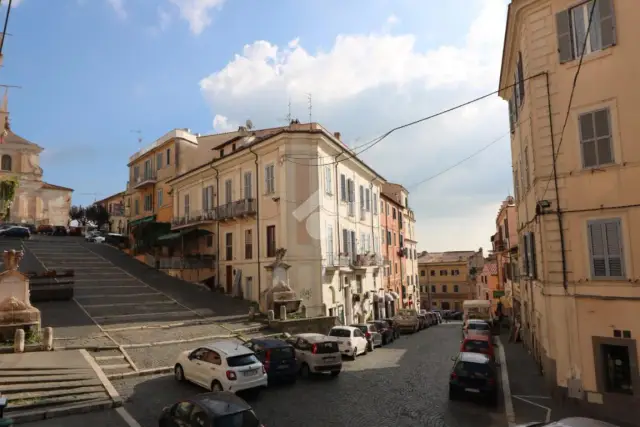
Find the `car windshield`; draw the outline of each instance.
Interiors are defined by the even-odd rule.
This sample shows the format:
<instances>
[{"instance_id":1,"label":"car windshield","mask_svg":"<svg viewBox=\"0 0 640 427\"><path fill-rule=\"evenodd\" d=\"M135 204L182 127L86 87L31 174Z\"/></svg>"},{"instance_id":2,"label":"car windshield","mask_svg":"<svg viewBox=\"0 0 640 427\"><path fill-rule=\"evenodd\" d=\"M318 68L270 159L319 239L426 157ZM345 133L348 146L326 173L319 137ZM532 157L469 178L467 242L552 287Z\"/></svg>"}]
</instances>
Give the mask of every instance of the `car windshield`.
<instances>
[{"instance_id":1,"label":"car windshield","mask_svg":"<svg viewBox=\"0 0 640 427\"><path fill-rule=\"evenodd\" d=\"M489 348L489 344L487 341L481 340L468 340L465 342L464 349L466 351L473 352L486 350Z\"/></svg>"},{"instance_id":2,"label":"car windshield","mask_svg":"<svg viewBox=\"0 0 640 427\"><path fill-rule=\"evenodd\" d=\"M244 354L246 355L234 356L227 358L227 363L229 367L238 367L245 366L257 363L259 363L258 359L256 358L254 354Z\"/></svg>"},{"instance_id":3,"label":"car windshield","mask_svg":"<svg viewBox=\"0 0 640 427\"><path fill-rule=\"evenodd\" d=\"M469 323L468 327L469 329L482 330L488 330L490 329L488 324L483 322L484 323L480 323L472 322L474 323Z\"/></svg>"},{"instance_id":4,"label":"car windshield","mask_svg":"<svg viewBox=\"0 0 640 427\"><path fill-rule=\"evenodd\" d=\"M354 327L356 327L356 328L360 329L363 333L367 333L368 331L368 326L366 325L358 325Z\"/></svg>"},{"instance_id":5,"label":"car windshield","mask_svg":"<svg viewBox=\"0 0 640 427\"><path fill-rule=\"evenodd\" d=\"M215 418L214 423L216 427L260 427L260 422L255 414L252 410L248 410L243 412L227 415Z\"/></svg>"},{"instance_id":6,"label":"car windshield","mask_svg":"<svg viewBox=\"0 0 640 427\"><path fill-rule=\"evenodd\" d=\"M491 377L491 369L488 364L467 362L459 361L455 368L455 372L458 376L462 377L473 378L478 378L487 379Z\"/></svg>"},{"instance_id":7,"label":"car windshield","mask_svg":"<svg viewBox=\"0 0 640 427\"><path fill-rule=\"evenodd\" d=\"M351 336L351 331L347 330L348 329L335 328L337 329L332 329L329 334L330 336L346 338L350 338Z\"/></svg>"},{"instance_id":8,"label":"car windshield","mask_svg":"<svg viewBox=\"0 0 640 427\"><path fill-rule=\"evenodd\" d=\"M296 357L294 351L292 347L287 346L285 347L276 347L268 349L266 350L270 351L270 353L272 358L281 359L288 359Z\"/></svg>"}]
</instances>

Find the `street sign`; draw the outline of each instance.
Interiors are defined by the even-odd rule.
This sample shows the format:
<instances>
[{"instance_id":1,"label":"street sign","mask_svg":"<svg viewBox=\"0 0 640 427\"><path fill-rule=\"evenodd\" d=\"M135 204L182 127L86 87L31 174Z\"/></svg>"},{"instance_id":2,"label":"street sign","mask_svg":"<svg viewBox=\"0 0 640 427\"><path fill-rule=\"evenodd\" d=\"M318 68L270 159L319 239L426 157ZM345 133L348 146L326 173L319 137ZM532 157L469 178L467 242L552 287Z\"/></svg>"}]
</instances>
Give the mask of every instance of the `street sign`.
<instances>
[{"instance_id":1,"label":"street sign","mask_svg":"<svg viewBox=\"0 0 640 427\"><path fill-rule=\"evenodd\" d=\"M493 293L493 298L496 299L500 298L504 296L505 296L505 291L501 290L494 290Z\"/></svg>"}]
</instances>

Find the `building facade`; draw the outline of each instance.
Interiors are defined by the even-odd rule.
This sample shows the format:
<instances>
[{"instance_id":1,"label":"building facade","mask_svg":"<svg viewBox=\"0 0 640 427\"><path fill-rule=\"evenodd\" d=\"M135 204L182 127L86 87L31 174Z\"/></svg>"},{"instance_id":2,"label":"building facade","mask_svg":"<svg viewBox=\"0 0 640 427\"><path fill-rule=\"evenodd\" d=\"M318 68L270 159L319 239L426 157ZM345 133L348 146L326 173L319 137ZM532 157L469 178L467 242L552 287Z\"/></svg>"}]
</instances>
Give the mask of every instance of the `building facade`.
<instances>
[{"instance_id":1,"label":"building facade","mask_svg":"<svg viewBox=\"0 0 640 427\"><path fill-rule=\"evenodd\" d=\"M477 277L476 293L473 298L481 300L488 300L492 302L492 312L495 313L500 299L501 298L493 292L500 291L499 284L498 263L494 260L486 261L481 272Z\"/></svg>"},{"instance_id":2,"label":"building facade","mask_svg":"<svg viewBox=\"0 0 640 427\"><path fill-rule=\"evenodd\" d=\"M500 81L501 97L508 101L512 133L511 142L519 242L522 337L543 368L546 377L557 393L568 397L596 414L634 424L640 417L640 378L637 371L640 359L635 336L640 328L640 316L634 315L640 307L640 288L637 284L640 259L632 255L639 251L640 213L635 185L640 179L640 150L634 138L640 128L637 118L637 104L640 97L634 77L640 66L634 35L640 15L639 2L620 0L575 1L571 0L517 0L509 5Z\"/></svg>"},{"instance_id":3,"label":"building facade","mask_svg":"<svg viewBox=\"0 0 640 427\"><path fill-rule=\"evenodd\" d=\"M395 309L402 308L400 296L402 292L402 263L402 255L400 243L400 235L399 220L401 213L402 206L392 197L386 195L383 191L380 196L380 213L381 229L380 233L382 245L381 253L383 256L382 278L384 286L392 292L391 298L394 298L393 305Z\"/></svg>"},{"instance_id":4,"label":"building facade","mask_svg":"<svg viewBox=\"0 0 640 427\"><path fill-rule=\"evenodd\" d=\"M519 314L520 300L519 275L518 260L518 246L517 215L514 197L508 197L501 205L496 218L496 232L491 238L493 254L496 260L498 279L498 283L491 296L495 306L499 301L504 315L513 315L515 311L513 308L517 304Z\"/></svg>"},{"instance_id":5,"label":"building facade","mask_svg":"<svg viewBox=\"0 0 640 427\"><path fill-rule=\"evenodd\" d=\"M128 219L125 213L125 199L126 191L120 192L95 202L95 204L103 206L109 214L109 232L121 234L125 234L127 230L127 225Z\"/></svg>"},{"instance_id":6,"label":"building facade","mask_svg":"<svg viewBox=\"0 0 640 427\"><path fill-rule=\"evenodd\" d=\"M484 263L482 248L478 252L472 251L456 251L432 253L424 252L418 257L421 290L426 290L428 294L421 293L422 306L440 310L447 310L462 311L462 301L474 299L476 285L476 277L482 270Z\"/></svg>"},{"instance_id":7,"label":"building facade","mask_svg":"<svg viewBox=\"0 0 640 427\"><path fill-rule=\"evenodd\" d=\"M269 269L280 249L287 249L283 260L290 266L288 272L289 285L301 297L308 314L335 315L344 323L374 318L382 313L388 292L383 287L381 268L379 202L382 178L350 152L340 140L339 134L332 134L316 123L302 124L293 122L287 127L253 131L244 128L214 147L212 160L170 180L173 199L173 231L185 233L192 229L206 230L212 237L210 251L217 255L215 269L216 285L229 294L254 301L273 284Z\"/></svg>"}]
</instances>

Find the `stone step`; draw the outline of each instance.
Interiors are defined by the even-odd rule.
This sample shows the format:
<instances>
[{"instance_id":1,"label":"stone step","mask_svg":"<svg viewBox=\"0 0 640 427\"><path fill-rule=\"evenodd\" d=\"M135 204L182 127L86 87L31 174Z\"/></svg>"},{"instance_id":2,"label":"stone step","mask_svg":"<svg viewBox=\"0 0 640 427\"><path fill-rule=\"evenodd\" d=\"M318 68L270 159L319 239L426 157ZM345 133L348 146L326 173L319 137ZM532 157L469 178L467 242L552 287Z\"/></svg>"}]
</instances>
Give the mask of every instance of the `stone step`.
<instances>
[{"instance_id":1,"label":"stone step","mask_svg":"<svg viewBox=\"0 0 640 427\"><path fill-rule=\"evenodd\" d=\"M97 393L107 393L102 385L95 385L97 386L76 387L60 389L33 391L19 391L3 392L3 397L7 397L10 402L20 400L24 400L40 398L47 398L82 395Z\"/></svg>"},{"instance_id":2,"label":"stone step","mask_svg":"<svg viewBox=\"0 0 640 427\"><path fill-rule=\"evenodd\" d=\"M0 390L1 392L4 385L17 384L42 383L66 381L80 381L94 378L93 370L91 373L70 374L58 375L53 374L51 375L27 376L21 375L8 376L4 375L0 376Z\"/></svg>"},{"instance_id":3,"label":"stone step","mask_svg":"<svg viewBox=\"0 0 640 427\"><path fill-rule=\"evenodd\" d=\"M3 394L7 394L19 392L25 392L29 391L34 392L39 391L54 390L56 389L60 390L68 388L97 386L95 385L103 385L98 378L87 378L87 379L71 381L62 381L46 383L36 381L29 383L22 383L6 384L1 386L0 390Z\"/></svg>"},{"instance_id":4,"label":"stone step","mask_svg":"<svg viewBox=\"0 0 640 427\"><path fill-rule=\"evenodd\" d=\"M48 407L58 407L65 404L76 404L90 401L107 400L108 395L104 392L99 393L90 393L78 395L73 395L57 397L36 397L29 399L9 401L5 413L10 419L12 416L14 411L41 409Z\"/></svg>"},{"instance_id":5,"label":"stone step","mask_svg":"<svg viewBox=\"0 0 640 427\"><path fill-rule=\"evenodd\" d=\"M82 369L84 368L66 369L62 368L56 369L49 369L45 370L40 368L28 369L17 369L0 369L0 378L11 377L24 377L28 378L30 377L35 378L34 382L37 378L55 375L65 376L70 375L79 375L94 376L94 372L93 369Z\"/></svg>"}]
</instances>

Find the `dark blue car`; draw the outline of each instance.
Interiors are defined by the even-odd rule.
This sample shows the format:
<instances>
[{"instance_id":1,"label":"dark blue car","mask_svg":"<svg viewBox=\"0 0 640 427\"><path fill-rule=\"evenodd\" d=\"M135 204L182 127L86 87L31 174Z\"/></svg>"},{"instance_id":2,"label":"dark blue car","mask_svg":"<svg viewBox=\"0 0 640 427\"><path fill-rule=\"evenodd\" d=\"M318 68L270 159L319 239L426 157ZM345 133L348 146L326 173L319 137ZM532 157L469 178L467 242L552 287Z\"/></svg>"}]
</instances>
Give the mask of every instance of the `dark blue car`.
<instances>
[{"instance_id":1,"label":"dark blue car","mask_svg":"<svg viewBox=\"0 0 640 427\"><path fill-rule=\"evenodd\" d=\"M268 376L269 383L280 382L293 383L296 381L298 373L294 348L286 342L278 339L252 339L243 344L253 350L257 357L263 364Z\"/></svg>"}]
</instances>

